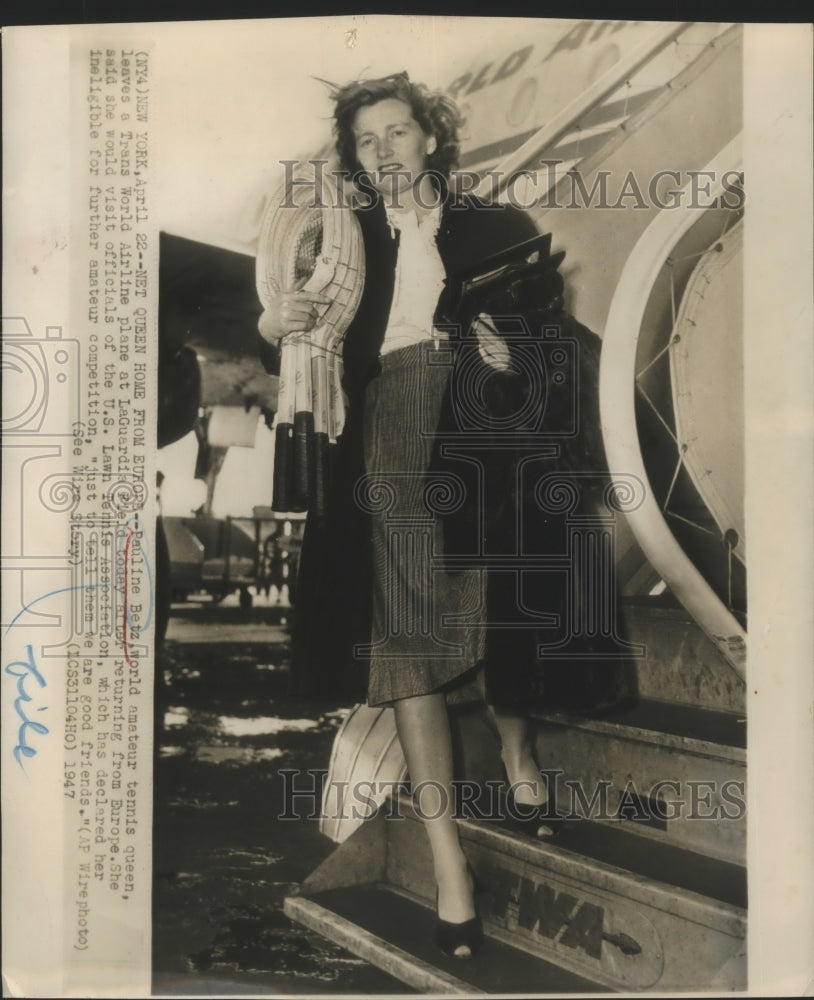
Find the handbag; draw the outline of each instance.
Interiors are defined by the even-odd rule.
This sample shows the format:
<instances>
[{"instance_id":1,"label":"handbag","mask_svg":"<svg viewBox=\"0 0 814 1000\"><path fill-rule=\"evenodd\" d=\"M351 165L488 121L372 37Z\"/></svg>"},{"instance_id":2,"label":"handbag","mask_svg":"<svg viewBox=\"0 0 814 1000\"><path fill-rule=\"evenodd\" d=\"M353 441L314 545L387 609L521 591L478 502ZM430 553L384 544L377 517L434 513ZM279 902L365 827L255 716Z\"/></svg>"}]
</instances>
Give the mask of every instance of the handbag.
<instances>
[{"instance_id":1,"label":"handbag","mask_svg":"<svg viewBox=\"0 0 814 1000\"><path fill-rule=\"evenodd\" d=\"M323 792L320 831L337 843L342 843L367 819L373 816L389 795L406 781L407 768L396 730L394 710L388 707L372 707L358 703L350 710L338 732L334 742Z\"/></svg>"}]
</instances>

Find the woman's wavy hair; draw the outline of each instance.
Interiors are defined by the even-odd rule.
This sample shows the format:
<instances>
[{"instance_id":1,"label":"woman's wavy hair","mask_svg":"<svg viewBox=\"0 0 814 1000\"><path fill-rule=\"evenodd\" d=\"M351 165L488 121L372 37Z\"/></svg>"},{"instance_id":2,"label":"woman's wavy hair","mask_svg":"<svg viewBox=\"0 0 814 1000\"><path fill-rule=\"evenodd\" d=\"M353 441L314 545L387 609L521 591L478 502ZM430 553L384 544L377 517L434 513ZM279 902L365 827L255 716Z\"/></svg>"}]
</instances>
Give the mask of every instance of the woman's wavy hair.
<instances>
[{"instance_id":1,"label":"woman's wavy hair","mask_svg":"<svg viewBox=\"0 0 814 1000\"><path fill-rule=\"evenodd\" d=\"M354 81L336 90L332 97L335 102L333 130L341 168L354 177L362 170L357 158L353 122L360 108L373 105L387 99L397 99L409 105L415 119L426 135L435 135L437 144L435 151L427 156L427 167L448 179L451 172L457 167L460 153L459 129L463 126L463 118L454 101L443 93L430 90L426 85L411 82L406 72L377 79Z\"/></svg>"}]
</instances>

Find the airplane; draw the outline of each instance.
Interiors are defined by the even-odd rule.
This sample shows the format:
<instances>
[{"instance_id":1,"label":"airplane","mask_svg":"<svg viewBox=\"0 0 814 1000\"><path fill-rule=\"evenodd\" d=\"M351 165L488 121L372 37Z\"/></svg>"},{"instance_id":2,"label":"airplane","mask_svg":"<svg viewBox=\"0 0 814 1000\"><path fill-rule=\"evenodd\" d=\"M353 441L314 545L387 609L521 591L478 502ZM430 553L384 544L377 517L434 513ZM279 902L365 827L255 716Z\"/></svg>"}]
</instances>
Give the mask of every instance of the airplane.
<instances>
[{"instance_id":1,"label":"airplane","mask_svg":"<svg viewBox=\"0 0 814 1000\"><path fill-rule=\"evenodd\" d=\"M461 837L491 895L486 932L505 952L503 992L524 992L553 967L567 971L584 990L746 988L745 803L746 536L743 507L742 262L745 201L740 143L742 28L724 23L564 22L560 37L543 45L526 26L514 43L476 52L446 84L468 118L461 169L473 173L475 191L520 204L567 255L560 270L566 282L568 310L603 339L599 386L603 439L613 485L592 527L599 546L612 545L612 566L597 555L590 573L614 573L634 665L634 692L621 668L618 703L534 715L540 767L564 767L572 784L609 794L608 822L581 824L566 849L521 843L482 824L464 820ZM421 990L441 993L487 986L485 971L432 968L412 947L397 917L431 905L432 878L408 802L400 800L409 822L387 824L372 807L355 816L336 798L343 781L399 782L405 773L390 719L361 708L350 713L334 744L325 801L338 807L321 825L338 847L286 904L287 913ZM158 439L168 441L188 431L201 409L254 407L272 421L278 388L256 359L255 257L167 233L162 235L160 327L166 419ZM495 773L494 742L462 721L462 738L481 774ZM243 217L261 227L269 192L257 190ZM198 357L199 387L178 393L180 367L193 368L190 350ZM382 918L366 926L357 900L372 893ZM707 799L686 804L679 789L709 784ZM719 822L694 822L703 811Z\"/></svg>"}]
</instances>

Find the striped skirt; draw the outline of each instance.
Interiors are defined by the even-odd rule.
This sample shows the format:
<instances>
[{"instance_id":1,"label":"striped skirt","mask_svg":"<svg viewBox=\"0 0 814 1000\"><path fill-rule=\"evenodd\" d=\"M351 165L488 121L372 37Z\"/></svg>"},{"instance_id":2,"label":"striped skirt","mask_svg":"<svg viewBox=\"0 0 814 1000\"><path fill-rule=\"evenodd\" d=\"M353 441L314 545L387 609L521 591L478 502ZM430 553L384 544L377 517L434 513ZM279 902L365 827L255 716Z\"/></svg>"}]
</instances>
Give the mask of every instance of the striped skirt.
<instances>
[{"instance_id":1,"label":"striped skirt","mask_svg":"<svg viewBox=\"0 0 814 1000\"><path fill-rule=\"evenodd\" d=\"M480 700L483 696L483 672L480 666L485 650L484 576L478 568L448 572L443 565L443 527L432 510L426 476L450 368L432 362L432 340L383 355L381 373L366 387L364 419L365 476L357 485L357 501L371 516L373 575L372 629L371 642L361 653L369 657L368 705L374 706L442 690L450 703Z\"/></svg>"}]
</instances>

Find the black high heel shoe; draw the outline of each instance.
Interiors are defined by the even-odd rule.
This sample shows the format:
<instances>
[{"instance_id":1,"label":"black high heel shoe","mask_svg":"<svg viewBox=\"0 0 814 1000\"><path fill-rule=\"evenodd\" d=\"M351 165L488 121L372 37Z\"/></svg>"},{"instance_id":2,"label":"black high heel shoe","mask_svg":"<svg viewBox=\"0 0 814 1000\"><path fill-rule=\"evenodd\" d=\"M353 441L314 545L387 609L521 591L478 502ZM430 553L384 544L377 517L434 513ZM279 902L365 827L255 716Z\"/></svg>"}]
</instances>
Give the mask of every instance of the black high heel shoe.
<instances>
[{"instance_id":1,"label":"black high heel shoe","mask_svg":"<svg viewBox=\"0 0 814 1000\"><path fill-rule=\"evenodd\" d=\"M556 805L550 794L548 800L540 806L517 802L512 787L506 795L506 822L511 829L537 840L550 840L558 837L562 831L564 820L556 811Z\"/></svg>"},{"instance_id":2,"label":"black high heel shoe","mask_svg":"<svg viewBox=\"0 0 814 1000\"><path fill-rule=\"evenodd\" d=\"M474 958L480 949L483 939L483 930L481 918L477 914L472 918L461 923L449 922L437 917L435 938L437 946L449 957L461 959ZM473 897L477 892L477 881L471 867L467 862L467 870L472 882ZM436 887L436 915L438 911L438 891ZM459 949L468 948L467 952L459 953Z\"/></svg>"}]
</instances>

